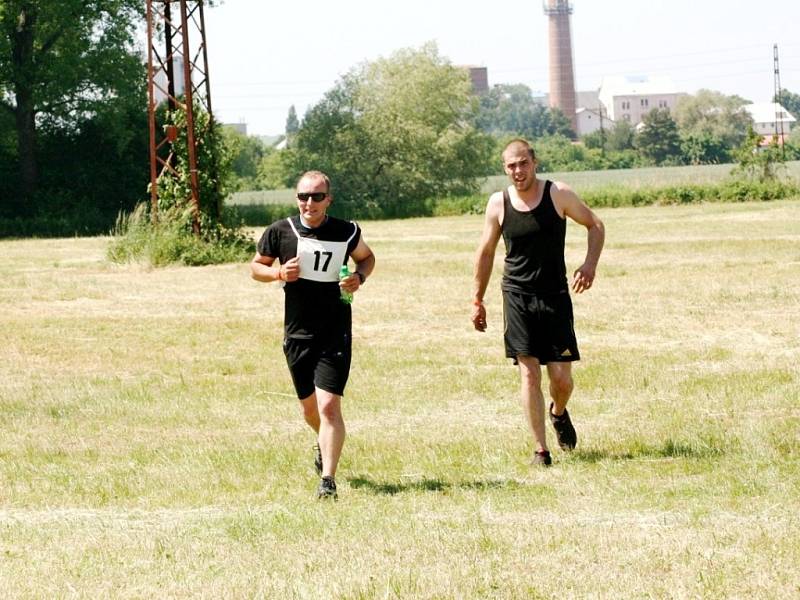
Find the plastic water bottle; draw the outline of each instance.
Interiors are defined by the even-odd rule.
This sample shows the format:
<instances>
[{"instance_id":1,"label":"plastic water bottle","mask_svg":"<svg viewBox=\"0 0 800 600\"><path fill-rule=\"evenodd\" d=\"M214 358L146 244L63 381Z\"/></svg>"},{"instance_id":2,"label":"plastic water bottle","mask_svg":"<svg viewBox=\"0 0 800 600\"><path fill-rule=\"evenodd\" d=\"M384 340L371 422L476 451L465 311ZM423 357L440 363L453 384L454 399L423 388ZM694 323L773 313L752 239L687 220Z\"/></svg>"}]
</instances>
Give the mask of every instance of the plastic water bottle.
<instances>
[{"instance_id":1,"label":"plastic water bottle","mask_svg":"<svg viewBox=\"0 0 800 600\"><path fill-rule=\"evenodd\" d=\"M347 304L351 304L353 300L353 294L347 291L341 287L340 292L341 301ZM351 275L347 265L345 264L340 268L339 277L340 281L346 278Z\"/></svg>"}]
</instances>

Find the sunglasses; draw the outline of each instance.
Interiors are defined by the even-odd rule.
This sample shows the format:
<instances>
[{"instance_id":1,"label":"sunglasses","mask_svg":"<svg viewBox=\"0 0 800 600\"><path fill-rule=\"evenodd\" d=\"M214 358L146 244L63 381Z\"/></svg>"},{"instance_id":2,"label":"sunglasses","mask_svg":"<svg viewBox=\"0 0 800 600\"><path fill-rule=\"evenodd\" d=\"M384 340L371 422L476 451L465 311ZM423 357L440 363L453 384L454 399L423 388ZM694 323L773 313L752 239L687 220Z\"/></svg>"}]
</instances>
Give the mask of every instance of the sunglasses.
<instances>
[{"instance_id":1,"label":"sunglasses","mask_svg":"<svg viewBox=\"0 0 800 600\"><path fill-rule=\"evenodd\" d=\"M315 202L320 202L324 200L328 196L328 192L316 192L310 193L300 192L296 194L297 199L304 202L308 201L309 199Z\"/></svg>"}]
</instances>

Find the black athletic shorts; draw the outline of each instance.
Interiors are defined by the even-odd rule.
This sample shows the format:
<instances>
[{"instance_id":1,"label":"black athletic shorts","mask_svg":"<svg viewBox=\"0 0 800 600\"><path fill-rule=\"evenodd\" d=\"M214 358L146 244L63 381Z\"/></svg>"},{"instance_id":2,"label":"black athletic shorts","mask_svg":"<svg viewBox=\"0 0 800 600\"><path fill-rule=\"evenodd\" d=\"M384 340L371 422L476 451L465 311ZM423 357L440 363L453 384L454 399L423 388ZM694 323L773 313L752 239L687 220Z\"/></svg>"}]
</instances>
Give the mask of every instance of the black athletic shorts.
<instances>
[{"instance_id":1,"label":"black athletic shorts","mask_svg":"<svg viewBox=\"0 0 800 600\"><path fill-rule=\"evenodd\" d=\"M351 360L351 339L349 333L326 339L307 339L285 338L283 346L284 352L298 398L303 399L309 397L316 387L342 397L349 375Z\"/></svg>"},{"instance_id":2,"label":"black athletic shorts","mask_svg":"<svg viewBox=\"0 0 800 600\"><path fill-rule=\"evenodd\" d=\"M580 359L574 329L573 310L570 296L568 292L539 296L503 291L504 335L506 357L516 360L517 356L525 355L537 358L542 365L551 362L572 362Z\"/></svg>"}]
</instances>

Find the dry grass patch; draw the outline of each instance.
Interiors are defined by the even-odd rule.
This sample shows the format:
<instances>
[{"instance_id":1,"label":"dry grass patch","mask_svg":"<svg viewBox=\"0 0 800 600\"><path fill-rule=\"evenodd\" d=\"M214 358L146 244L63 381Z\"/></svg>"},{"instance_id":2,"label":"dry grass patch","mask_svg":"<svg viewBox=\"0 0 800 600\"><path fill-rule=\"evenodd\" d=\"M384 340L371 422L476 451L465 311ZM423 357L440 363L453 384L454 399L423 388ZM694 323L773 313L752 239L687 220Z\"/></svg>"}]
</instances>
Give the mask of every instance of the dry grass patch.
<instances>
[{"instance_id":1,"label":"dry grass patch","mask_svg":"<svg viewBox=\"0 0 800 600\"><path fill-rule=\"evenodd\" d=\"M469 323L472 259L482 222L480 216L364 223L365 236L378 255L378 268L355 300L355 360L344 408L350 434L339 474L340 502L322 505L313 499L312 438L303 425L281 351L282 291L250 281L246 265L150 270L105 262L106 238L0 242L0 328L0 587L6 597L503 598L604 597L790 597L799 595L800 515L800 293L791 283L800 264L800 215L794 202L605 209L608 243L593 291L575 298L577 327L584 360L575 368L577 386L571 409L581 440L574 454L556 453L554 468L536 471L528 464L532 450L517 400L517 374L503 355L499 252L487 300L490 331L478 335ZM585 249L585 235L572 224L568 231L568 270L576 269Z\"/></svg>"}]
</instances>

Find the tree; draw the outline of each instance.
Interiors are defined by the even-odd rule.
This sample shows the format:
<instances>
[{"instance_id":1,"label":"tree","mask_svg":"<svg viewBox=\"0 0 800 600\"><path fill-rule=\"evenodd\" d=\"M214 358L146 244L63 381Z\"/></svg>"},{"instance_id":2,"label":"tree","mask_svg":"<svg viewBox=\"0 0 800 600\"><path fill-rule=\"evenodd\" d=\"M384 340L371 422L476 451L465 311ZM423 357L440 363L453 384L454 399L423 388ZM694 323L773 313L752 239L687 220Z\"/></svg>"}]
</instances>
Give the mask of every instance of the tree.
<instances>
[{"instance_id":1,"label":"tree","mask_svg":"<svg viewBox=\"0 0 800 600\"><path fill-rule=\"evenodd\" d=\"M581 142L589 149L605 149L605 139L607 135L604 131L597 130L586 134L581 137Z\"/></svg>"},{"instance_id":2,"label":"tree","mask_svg":"<svg viewBox=\"0 0 800 600\"><path fill-rule=\"evenodd\" d=\"M669 108L660 109L656 108L650 111L643 117L642 126L635 138L635 146L644 156L659 164L677 159L681 155L680 140L677 125L670 115Z\"/></svg>"},{"instance_id":3,"label":"tree","mask_svg":"<svg viewBox=\"0 0 800 600\"><path fill-rule=\"evenodd\" d=\"M291 105L289 109L285 126L285 133L288 139L296 134L299 130L300 126L294 105Z\"/></svg>"},{"instance_id":4,"label":"tree","mask_svg":"<svg viewBox=\"0 0 800 600\"><path fill-rule=\"evenodd\" d=\"M570 138L575 138L568 118L558 109L546 107L534 100L531 90L526 86L521 84L509 85L500 83L481 96L478 126L482 131L495 134L521 136L534 140L547 135L560 135Z\"/></svg>"},{"instance_id":5,"label":"tree","mask_svg":"<svg viewBox=\"0 0 800 600\"><path fill-rule=\"evenodd\" d=\"M535 146L538 162L538 169L542 172L584 170L602 168L603 166L600 161L600 152L596 149L590 149L581 144L574 143L568 138L562 135L554 135L541 138L537 141Z\"/></svg>"},{"instance_id":6,"label":"tree","mask_svg":"<svg viewBox=\"0 0 800 600\"><path fill-rule=\"evenodd\" d=\"M233 188L237 190L252 189L258 174L259 165L267 152L263 142L257 137L244 135L232 128L223 128L223 136L232 158L231 163L231 174L233 178Z\"/></svg>"},{"instance_id":7,"label":"tree","mask_svg":"<svg viewBox=\"0 0 800 600\"><path fill-rule=\"evenodd\" d=\"M789 138L790 142L797 146L800 146L800 126L795 125L791 131Z\"/></svg>"},{"instance_id":8,"label":"tree","mask_svg":"<svg viewBox=\"0 0 800 600\"><path fill-rule=\"evenodd\" d=\"M747 178L755 179L761 182L771 182L778 178L780 171L785 170L785 159L777 140L773 139L770 144L764 145L764 138L749 127L746 139L736 152L738 164L731 172L735 175L742 175Z\"/></svg>"},{"instance_id":9,"label":"tree","mask_svg":"<svg viewBox=\"0 0 800 600\"><path fill-rule=\"evenodd\" d=\"M732 151L742 143L747 135L748 128L752 123L752 119L744 108L747 101L738 96L727 96L715 91L701 90L694 96L689 95L681 97L678 101L674 113L674 118L682 134L687 137L691 136L695 139L713 140Z\"/></svg>"},{"instance_id":10,"label":"tree","mask_svg":"<svg viewBox=\"0 0 800 600\"><path fill-rule=\"evenodd\" d=\"M620 120L615 122L613 126L606 132L606 149L610 151L621 151L630 150L634 148L635 129L628 120Z\"/></svg>"},{"instance_id":11,"label":"tree","mask_svg":"<svg viewBox=\"0 0 800 600\"><path fill-rule=\"evenodd\" d=\"M793 124L793 129L797 127L797 122L800 122L800 94L794 93L788 90L781 90L780 104L798 121ZM773 96L773 102L778 102L778 98Z\"/></svg>"},{"instance_id":12,"label":"tree","mask_svg":"<svg viewBox=\"0 0 800 600\"><path fill-rule=\"evenodd\" d=\"M135 27L141 13L141 0L60 0L56 2L43 2L35 0L5 0L0 6L0 109L13 115L15 126L23 211L28 210L38 183L37 152L37 129L42 128L60 128L83 119L112 98L132 93L131 85L139 85L143 68L141 59L133 50Z\"/></svg>"},{"instance_id":13,"label":"tree","mask_svg":"<svg viewBox=\"0 0 800 600\"><path fill-rule=\"evenodd\" d=\"M800 127L794 127L792 133L783 148L786 160L800 160Z\"/></svg>"},{"instance_id":14,"label":"tree","mask_svg":"<svg viewBox=\"0 0 800 600\"><path fill-rule=\"evenodd\" d=\"M492 140L474 127L477 105L466 72L451 65L439 55L434 43L417 50L403 49L387 58L364 64L352 70L306 114L293 146L287 152L296 175L307 169L316 168L327 172L334 181L334 210L341 214L369 214L395 216L419 212L428 200L437 196L477 192L477 178L489 173Z\"/></svg>"},{"instance_id":15,"label":"tree","mask_svg":"<svg viewBox=\"0 0 800 600\"><path fill-rule=\"evenodd\" d=\"M272 190L290 187L296 182L292 180L291 168L291 164L287 165L287 160L291 155L285 151L281 150L268 149L268 151L262 159L258 167L257 184L258 189Z\"/></svg>"},{"instance_id":16,"label":"tree","mask_svg":"<svg viewBox=\"0 0 800 600\"><path fill-rule=\"evenodd\" d=\"M586 168L605 168L609 169L624 168L630 168L640 161L637 153L634 149L635 130L628 120L619 120L610 129L598 130L583 136L582 141L588 150L599 151L599 159L592 157L591 166Z\"/></svg>"},{"instance_id":17,"label":"tree","mask_svg":"<svg viewBox=\"0 0 800 600\"><path fill-rule=\"evenodd\" d=\"M693 165L708 164L716 164L728 162L731 156L731 151L721 140L708 133L691 133L681 135L681 152L686 162Z\"/></svg>"}]
</instances>

